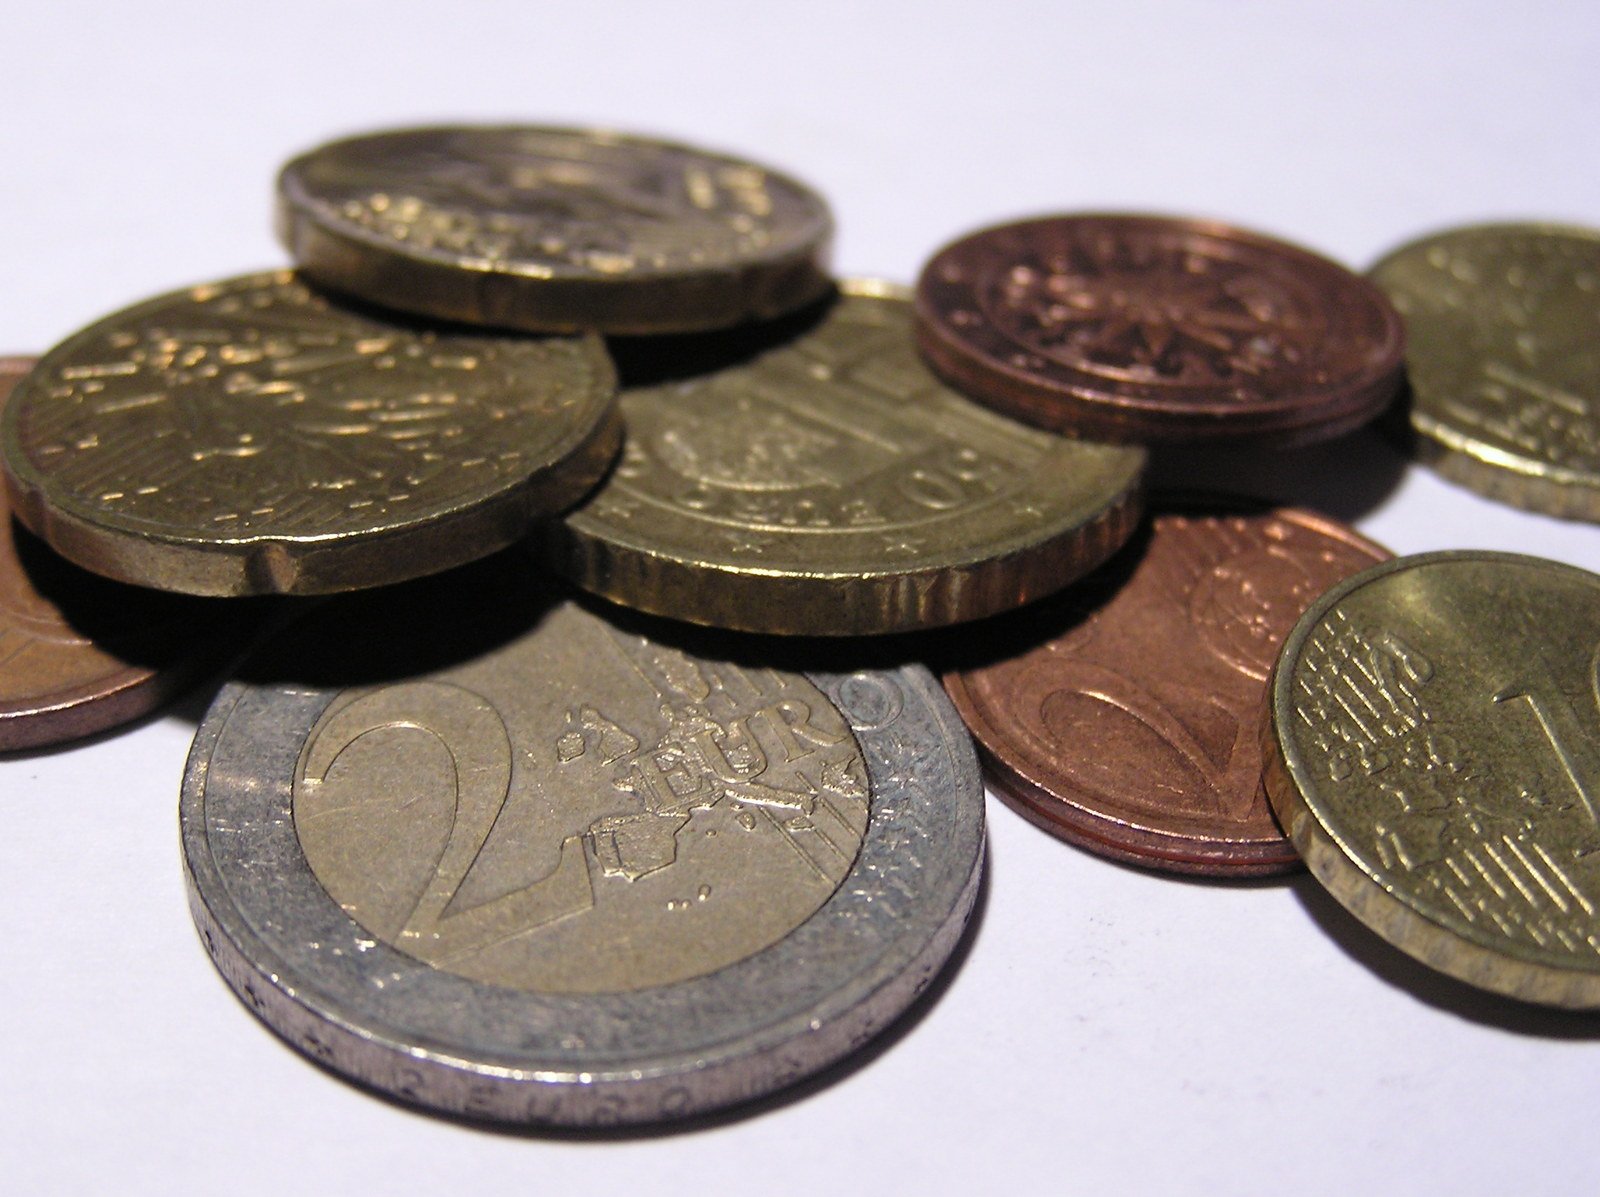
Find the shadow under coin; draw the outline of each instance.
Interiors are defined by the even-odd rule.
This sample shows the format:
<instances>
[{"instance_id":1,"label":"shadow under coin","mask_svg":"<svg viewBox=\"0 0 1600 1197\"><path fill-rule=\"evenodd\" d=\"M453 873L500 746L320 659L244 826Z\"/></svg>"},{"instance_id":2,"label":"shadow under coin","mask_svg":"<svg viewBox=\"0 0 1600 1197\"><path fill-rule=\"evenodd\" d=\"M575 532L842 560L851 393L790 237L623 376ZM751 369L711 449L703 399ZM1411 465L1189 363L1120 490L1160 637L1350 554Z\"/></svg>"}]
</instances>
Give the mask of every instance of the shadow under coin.
<instances>
[{"instance_id":1,"label":"shadow under coin","mask_svg":"<svg viewBox=\"0 0 1600 1197\"><path fill-rule=\"evenodd\" d=\"M1309 873L1291 880L1291 889L1309 915L1346 955L1394 987L1404 990L1422 1003L1472 1022L1526 1036L1564 1040L1600 1040L1600 1014L1537 1005L1485 991L1432 969L1402 952L1356 919Z\"/></svg>"},{"instance_id":2,"label":"shadow under coin","mask_svg":"<svg viewBox=\"0 0 1600 1197\"><path fill-rule=\"evenodd\" d=\"M1379 508L1398 486L1408 463L1391 438L1372 425L1336 439L1296 449L1267 450L1222 446L1193 445L1152 447L1147 479L1151 490L1201 490L1250 495L1312 509L1351 523Z\"/></svg>"}]
</instances>

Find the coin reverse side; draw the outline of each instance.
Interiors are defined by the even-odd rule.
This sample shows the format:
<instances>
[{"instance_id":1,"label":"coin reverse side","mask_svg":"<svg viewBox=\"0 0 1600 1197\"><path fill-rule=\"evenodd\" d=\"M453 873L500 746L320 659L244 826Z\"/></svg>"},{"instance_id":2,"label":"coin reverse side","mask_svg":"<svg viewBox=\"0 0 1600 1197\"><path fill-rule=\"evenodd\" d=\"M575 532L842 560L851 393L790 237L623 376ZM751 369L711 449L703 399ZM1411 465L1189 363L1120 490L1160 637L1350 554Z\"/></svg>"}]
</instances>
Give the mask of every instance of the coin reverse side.
<instances>
[{"instance_id":1,"label":"coin reverse side","mask_svg":"<svg viewBox=\"0 0 1600 1197\"><path fill-rule=\"evenodd\" d=\"M279 179L278 230L298 265L324 284L390 307L427 316L536 331L651 333L705 330L783 314L823 295L832 286L825 271L833 220L821 196L795 180L761 165L670 142L599 130L512 126L427 128L376 133L326 144L288 163Z\"/></svg>"},{"instance_id":2,"label":"coin reverse side","mask_svg":"<svg viewBox=\"0 0 1600 1197\"><path fill-rule=\"evenodd\" d=\"M1553 515L1600 522L1600 231L1549 225L1480 225L1447 231L1403 246L1372 267L1371 278L1389 295L1408 322L1407 370L1411 392L1410 418L1417 453L1443 476L1496 500Z\"/></svg>"},{"instance_id":3,"label":"coin reverse side","mask_svg":"<svg viewBox=\"0 0 1600 1197\"><path fill-rule=\"evenodd\" d=\"M1266 700L1265 681L1282 640L1306 606L1336 581L1390 554L1336 521L1308 512L1219 498L1161 503L1147 537L1073 591L1018 622L1024 647L1002 659L947 674L944 685L976 738L991 782L1012 807L1045 830L1106 857L1167 871L1228 877L1281 873L1299 867L1299 856L1281 832L1262 793L1259 728Z\"/></svg>"},{"instance_id":4,"label":"coin reverse side","mask_svg":"<svg viewBox=\"0 0 1600 1197\"><path fill-rule=\"evenodd\" d=\"M0 493L0 752L43 747L70 741L120 725L156 709L186 683L208 659L207 647L223 626L218 610L200 601L117 584L69 565L15 525ZM33 367L34 358L0 357L0 409L18 381Z\"/></svg>"},{"instance_id":5,"label":"coin reverse side","mask_svg":"<svg viewBox=\"0 0 1600 1197\"><path fill-rule=\"evenodd\" d=\"M1289 244L1214 222L1132 215L1071 215L1034 219L977 231L940 250L925 267L917 287L917 334L922 352L942 377L973 398L1039 427L1105 440L1146 442L1229 441L1286 446L1331 438L1370 421L1394 398L1400 386L1404 331L1397 313L1376 287L1325 258Z\"/></svg>"},{"instance_id":6,"label":"coin reverse side","mask_svg":"<svg viewBox=\"0 0 1600 1197\"><path fill-rule=\"evenodd\" d=\"M781 330L762 329L753 348L717 340L702 370L651 385L627 386L625 352L622 405L628 429L621 464L579 508L547 528L545 556L558 572L615 602L697 623L780 634L863 635L940 626L1008 610L1063 587L1105 559L1133 532L1139 509L1144 450L1057 438L995 415L941 385L915 355L906 294L885 284L857 282L829 307ZM671 342L660 348L677 360L686 350Z\"/></svg>"},{"instance_id":7,"label":"coin reverse side","mask_svg":"<svg viewBox=\"0 0 1600 1197\"><path fill-rule=\"evenodd\" d=\"M1314 875L1360 920L1421 962L1482 988L1547 1005L1600 1008L1600 690L1600 577L1564 564L1498 552L1444 552L1408 557L1374 567L1336 586L1308 610L1286 641L1273 676L1271 718L1266 727L1267 787L1275 810Z\"/></svg>"},{"instance_id":8,"label":"coin reverse side","mask_svg":"<svg viewBox=\"0 0 1600 1197\"><path fill-rule=\"evenodd\" d=\"M534 517L564 508L583 494L610 463L620 442L613 369L598 338L493 337L419 329L333 305L292 273L276 271L170 293L107 317L46 353L7 404L0 433L6 487L18 518L66 558L117 580L191 594L316 593L379 585L441 570L488 554L525 534Z\"/></svg>"},{"instance_id":9,"label":"coin reverse side","mask_svg":"<svg viewBox=\"0 0 1600 1197\"><path fill-rule=\"evenodd\" d=\"M983 845L981 781L966 733L926 670L800 675L689 653L608 624L571 602L529 603L531 581L490 573L405 587L378 606L338 607L222 692L199 731L185 777L181 818L192 910L215 964L253 1012L315 1060L416 1105L514 1124L584 1125L673 1119L748 1099L810 1075L883 1028L922 990L953 948L974 901ZM443 633L438 644L406 636L410 626Z\"/></svg>"}]
</instances>

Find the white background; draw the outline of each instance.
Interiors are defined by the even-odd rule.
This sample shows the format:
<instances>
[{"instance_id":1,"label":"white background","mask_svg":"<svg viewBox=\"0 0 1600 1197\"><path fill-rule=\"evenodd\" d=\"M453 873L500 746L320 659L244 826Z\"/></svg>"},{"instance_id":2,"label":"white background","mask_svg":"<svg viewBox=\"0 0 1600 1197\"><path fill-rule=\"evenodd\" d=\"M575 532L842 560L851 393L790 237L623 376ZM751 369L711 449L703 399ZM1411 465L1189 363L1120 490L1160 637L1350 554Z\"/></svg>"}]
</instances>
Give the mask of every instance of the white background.
<instances>
[{"instance_id":1,"label":"white background","mask_svg":"<svg viewBox=\"0 0 1600 1197\"><path fill-rule=\"evenodd\" d=\"M256 1022L214 973L184 909L176 833L177 782L202 695L165 717L87 745L0 762L0 1185L12 1192L576 1192L1058 1192L1594 1191L1600 1171L1600 1019L1557 1015L1476 994L1410 963L1353 923L1306 879L1251 886L1185 883L1104 863L1041 834L991 798L990 880L970 944L933 1001L865 1060L747 1116L683 1132L607 1140L520 1136L466 1128L385 1103L317 1070ZM1538 216L1600 225L1600 9L1590 3L1082 4L389 3L6 5L0 18L0 349L39 351L104 312L165 289L283 262L268 228L272 175L286 156L334 135L371 127L455 119L598 123L675 136L779 164L817 185L836 206L838 269L910 281L933 248L975 225L1036 211L1122 208L1212 215L1299 241L1361 268L1398 242L1460 220ZM1372 437L1319 450L1208 468L1215 477L1326 505L1398 551L1470 546L1520 549L1600 568L1600 529L1512 512L1398 465Z\"/></svg>"}]
</instances>

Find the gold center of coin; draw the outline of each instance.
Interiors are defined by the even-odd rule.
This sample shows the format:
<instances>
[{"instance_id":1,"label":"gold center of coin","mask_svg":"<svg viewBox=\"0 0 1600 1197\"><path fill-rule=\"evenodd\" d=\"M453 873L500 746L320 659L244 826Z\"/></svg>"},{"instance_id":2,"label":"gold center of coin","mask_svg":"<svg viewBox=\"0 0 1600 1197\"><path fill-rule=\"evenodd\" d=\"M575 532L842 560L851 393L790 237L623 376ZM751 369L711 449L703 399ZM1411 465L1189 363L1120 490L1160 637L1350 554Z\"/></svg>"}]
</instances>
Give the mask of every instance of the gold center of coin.
<instances>
[{"instance_id":1,"label":"gold center of coin","mask_svg":"<svg viewBox=\"0 0 1600 1197\"><path fill-rule=\"evenodd\" d=\"M703 976L760 952L803 923L834 893L855 860L869 815L866 764L848 724L820 690L799 675L699 660L610 628L574 607L560 607L510 650L418 680L340 694L311 730L295 775L292 814L304 854L318 880L350 916L380 940L439 969L484 982L540 992L593 993L634 991Z\"/></svg>"}]
</instances>

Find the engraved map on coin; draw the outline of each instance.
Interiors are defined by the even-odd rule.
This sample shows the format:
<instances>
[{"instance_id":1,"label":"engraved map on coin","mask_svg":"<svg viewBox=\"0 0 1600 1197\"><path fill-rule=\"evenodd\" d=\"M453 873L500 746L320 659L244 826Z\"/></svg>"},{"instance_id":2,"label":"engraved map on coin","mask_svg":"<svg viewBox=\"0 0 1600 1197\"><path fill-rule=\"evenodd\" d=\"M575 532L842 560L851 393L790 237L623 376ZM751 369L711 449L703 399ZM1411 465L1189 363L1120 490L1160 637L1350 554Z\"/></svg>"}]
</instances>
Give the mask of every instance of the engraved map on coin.
<instances>
[{"instance_id":1,"label":"engraved map on coin","mask_svg":"<svg viewBox=\"0 0 1600 1197\"><path fill-rule=\"evenodd\" d=\"M1286 646L1274 698L1277 736L1294 783L1278 782L1272 798L1282 814L1303 804L1311 819L1302 834L1329 835L1361 872L1322 877L1339 897L1376 926L1402 927L1374 907L1383 893L1458 937L1537 970L1578 970L1591 976L1550 988L1549 973L1526 989L1514 966L1475 976L1463 958L1423 937L1399 945L1460 976L1535 1000L1600 1003L1600 748L1600 579L1570 567L1504 553L1424 554L1369 571L1332 593L1312 610Z\"/></svg>"},{"instance_id":2,"label":"engraved map on coin","mask_svg":"<svg viewBox=\"0 0 1600 1197\"><path fill-rule=\"evenodd\" d=\"M342 537L388 533L490 507L512 524L550 480L582 462L579 479L564 478L555 490L574 498L604 465L578 456L605 429L613 380L603 349L592 339L481 337L406 328L331 305L288 272L236 279L165 296L103 320L48 353L7 408L6 465L23 520L90 568L158 586L165 578L136 576L127 555L148 542L249 555L251 545L298 545L306 552L325 551ZM508 541L515 529L485 530L482 553ZM281 573L294 589L292 553L282 550Z\"/></svg>"},{"instance_id":3,"label":"engraved map on coin","mask_svg":"<svg viewBox=\"0 0 1600 1197\"><path fill-rule=\"evenodd\" d=\"M772 631L886 631L976 617L1060 588L1107 555L1132 530L1131 502L1144 459L1140 450L1067 441L998 417L948 390L919 362L911 342L909 305L894 289L856 283L809 328L720 368L652 385L625 386L621 401L628 429L622 462L596 493L557 528L557 567L612 598L662 613ZM674 567L691 576L720 575L717 595L709 585L682 603L644 585L624 594L629 578L670 579ZM953 589L949 611L936 610L941 585ZM715 616L692 614L724 598ZM926 610L897 610L924 599ZM864 609L858 618L844 608L849 602Z\"/></svg>"},{"instance_id":4,"label":"engraved map on coin","mask_svg":"<svg viewBox=\"0 0 1600 1197\"><path fill-rule=\"evenodd\" d=\"M1600 520L1600 285L1600 232L1547 226L1494 225L1459 229L1426 238L1397 250L1373 268L1372 276L1406 318L1409 332L1407 370L1412 392L1411 422L1425 442L1421 447L1444 474L1496 498L1556 514Z\"/></svg>"},{"instance_id":5,"label":"engraved map on coin","mask_svg":"<svg viewBox=\"0 0 1600 1197\"><path fill-rule=\"evenodd\" d=\"M543 992L600 993L650 988L710 973L782 939L829 898L855 861L868 816L865 764L851 730L830 702L804 676L702 661L607 627L574 607L550 613L535 643L417 681L340 696L309 735L295 780L294 823L311 870L351 917L385 942L435 967L476 980Z\"/></svg>"}]
</instances>

